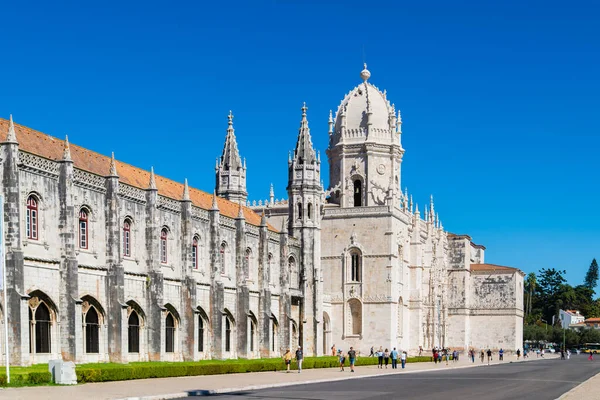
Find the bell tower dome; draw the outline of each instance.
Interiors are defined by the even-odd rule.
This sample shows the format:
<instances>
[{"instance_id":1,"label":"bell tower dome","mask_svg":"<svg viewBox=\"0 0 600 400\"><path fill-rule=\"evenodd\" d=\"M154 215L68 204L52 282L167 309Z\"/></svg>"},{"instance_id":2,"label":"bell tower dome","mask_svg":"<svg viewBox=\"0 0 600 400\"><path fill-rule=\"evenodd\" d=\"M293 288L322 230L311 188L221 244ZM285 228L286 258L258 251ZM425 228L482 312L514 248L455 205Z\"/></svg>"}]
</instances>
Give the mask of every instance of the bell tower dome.
<instances>
[{"instance_id":1,"label":"bell tower dome","mask_svg":"<svg viewBox=\"0 0 600 400\"><path fill-rule=\"evenodd\" d=\"M346 95L338 107L335 117L335 122L330 118L328 157L330 170L330 201L344 207L372 206L397 203L401 196L400 186L401 182L400 167L404 150L401 145L401 123L400 112L396 113L395 106L388 101L386 91L381 91L369 82L371 74L365 63L360 75L362 82Z\"/></svg>"}]
</instances>

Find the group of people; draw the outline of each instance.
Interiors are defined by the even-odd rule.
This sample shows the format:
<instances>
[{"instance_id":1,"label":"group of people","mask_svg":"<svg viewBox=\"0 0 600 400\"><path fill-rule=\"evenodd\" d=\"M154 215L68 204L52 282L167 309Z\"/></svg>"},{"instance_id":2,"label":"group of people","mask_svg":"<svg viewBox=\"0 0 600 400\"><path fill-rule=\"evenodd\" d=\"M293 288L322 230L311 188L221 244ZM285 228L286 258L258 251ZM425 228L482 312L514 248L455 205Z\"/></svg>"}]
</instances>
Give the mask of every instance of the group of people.
<instances>
[{"instance_id":1,"label":"group of people","mask_svg":"<svg viewBox=\"0 0 600 400\"><path fill-rule=\"evenodd\" d=\"M434 363L442 363L445 359L446 365L448 365L451 357L453 362L457 362L459 359L459 352L456 350L451 351L450 349L446 348L442 348L434 347L432 350L432 354Z\"/></svg>"},{"instance_id":2,"label":"group of people","mask_svg":"<svg viewBox=\"0 0 600 400\"><path fill-rule=\"evenodd\" d=\"M341 349L336 349L335 344L332 347L332 355L337 356L339 361L340 371L344 371L346 356ZM354 368L356 359L356 352L351 345L351 347L347 354L351 371L354 372Z\"/></svg>"},{"instance_id":3,"label":"group of people","mask_svg":"<svg viewBox=\"0 0 600 400\"><path fill-rule=\"evenodd\" d=\"M385 368L387 369L391 359L391 365L392 369L397 369L398 361L399 359L403 370L405 367L407 356L407 351L402 351L400 352L394 347L391 353L386 347L385 351L381 345L379 349L375 353L373 345L370 350L370 357L376 356L378 359L378 368L383 369L385 364Z\"/></svg>"},{"instance_id":4,"label":"group of people","mask_svg":"<svg viewBox=\"0 0 600 400\"><path fill-rule=\"evenodd\" d=\"M287 350L283 357L286 366L286 370L288 374L289 373L292 360L295 359L297 363L298 367L298 373L301 373L302 369L303 356L303 352L301 346L299 346L294 355L292 353L289 348Z\"/></svg>"}]
</instances>

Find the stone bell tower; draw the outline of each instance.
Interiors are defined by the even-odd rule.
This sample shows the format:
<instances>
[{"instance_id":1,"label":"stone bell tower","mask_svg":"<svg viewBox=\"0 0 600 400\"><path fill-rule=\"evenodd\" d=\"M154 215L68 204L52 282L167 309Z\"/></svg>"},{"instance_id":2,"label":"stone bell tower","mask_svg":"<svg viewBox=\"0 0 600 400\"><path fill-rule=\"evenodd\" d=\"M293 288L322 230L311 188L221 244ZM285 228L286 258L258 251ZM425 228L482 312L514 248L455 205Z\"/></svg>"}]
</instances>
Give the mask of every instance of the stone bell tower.
<instances>
[{"instance_id":1,"label":"stone bell tower","mask_svg":"<svg viewBox=\"0 0 600 400\"><path fill-rule=\"evenodd\" d=\"M293 154L288 163L288 170L289 222L288 226L289 234L300 240L300 260L301 281L300 286L303 296L300 314L300 337L306 355L322 355L322 327L323 309L322 302L321 251L321 212L323 197L323 190L320 179L320 158L313 148L306 112L308 107L304 104L302 108L302 115L296 147Z\"/></svg>"},{"instance_id":2,"label":"stone bell tower","mask_svg":"<svg viewBox=\"0 0 600 400\"><path fill-rule=\"evenodd\" d=\"M216 169L216 192L218 196L223 197L233 202L245 204L247 200L246 179L246 164L244 159L243 165L238 149L233 124L233 115L230 110L228 117L228 128L225 143L221 157L217 159Z\"/></svg>"}]
</instances>

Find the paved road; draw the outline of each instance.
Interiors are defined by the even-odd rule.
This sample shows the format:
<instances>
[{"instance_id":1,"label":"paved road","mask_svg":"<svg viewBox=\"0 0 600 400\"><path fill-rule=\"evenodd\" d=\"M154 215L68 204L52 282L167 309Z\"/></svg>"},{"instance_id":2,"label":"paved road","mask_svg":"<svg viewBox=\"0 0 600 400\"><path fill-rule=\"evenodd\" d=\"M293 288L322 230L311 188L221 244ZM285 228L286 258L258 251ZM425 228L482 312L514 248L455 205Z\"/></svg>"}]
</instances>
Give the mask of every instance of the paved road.
<instances>
[{"instance_id":1,"label":"paved road","mask_svg":"<svg viewBox=\"0 0 600 400\"><path fill-rule=\"evenodd\" d=\"M329 399L334 400L388 399L395 397L406 399L431 400L448 399L473 400L489 400L528 399L553 400L596 374L600 372L600 361L589 362L583 354L564 361L558 359L521 363L509 363L500 365L442 371L392 375L377 377L308 385L301 385L279 388L218 395L219 399L239 400L244 399L252 400L265 399L304 400ZM191 399L198 397L187 397Z\"/></svg>"}]
</instances>

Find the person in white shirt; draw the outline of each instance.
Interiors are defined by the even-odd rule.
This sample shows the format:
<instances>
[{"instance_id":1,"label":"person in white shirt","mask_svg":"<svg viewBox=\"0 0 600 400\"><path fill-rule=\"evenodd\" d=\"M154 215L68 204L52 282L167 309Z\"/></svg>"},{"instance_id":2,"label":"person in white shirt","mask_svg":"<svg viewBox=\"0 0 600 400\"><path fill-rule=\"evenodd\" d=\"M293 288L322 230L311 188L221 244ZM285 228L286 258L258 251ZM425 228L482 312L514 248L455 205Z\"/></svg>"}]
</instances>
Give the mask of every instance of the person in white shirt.
<instances>
[{"instance_id":1,"label":"person in white shirt","mask_svg":"<svg viewBox=\"0 0 600 400\"><path fill-rule=\"evenodd\" d=\"M403 351L401 355L401 359L402 369L406 368L405 367L406 362L407 358L407 354L406 351Z\"/></svg>"}]
</instances>

